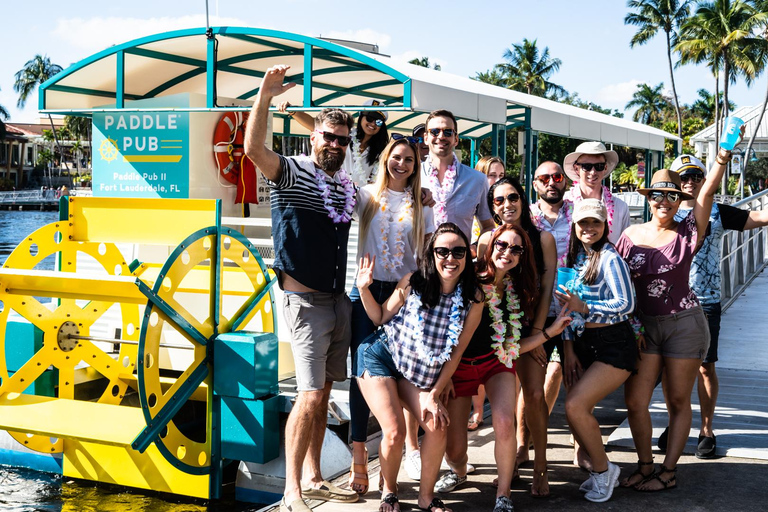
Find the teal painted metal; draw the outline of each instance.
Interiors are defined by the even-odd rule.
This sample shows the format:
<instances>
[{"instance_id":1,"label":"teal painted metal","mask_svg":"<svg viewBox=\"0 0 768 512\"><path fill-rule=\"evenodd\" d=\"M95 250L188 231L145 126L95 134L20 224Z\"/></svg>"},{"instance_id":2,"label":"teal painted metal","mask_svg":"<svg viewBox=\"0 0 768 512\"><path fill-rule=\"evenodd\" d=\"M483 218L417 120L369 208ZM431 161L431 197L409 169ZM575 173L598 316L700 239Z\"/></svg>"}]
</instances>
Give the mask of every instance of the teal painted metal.
<instances>
[{"instance_id":1,"label":"teal painted metal","mask_svg":"<svg viewBox=\"0 0 768 512\"><path fill-rule=\"evenodd\" d=\"M412 82L410 79L404 82L403 97L403 107L406 109L412 109Z\"/></svg>"},{"instance_id":2,"label":"teal painted metal","mask_svg":"<svg viewBox=\"0 0 768 512\"><path fill-rule=\"evenodd\" d=\"M470 139L470 166L474 168L476 165L479 159L477 148L477 139Z\"/></svg>"},{"instance_id":3,"label":"teal painted metal","mask_svg":"<svg viewBox=\"0 0 768 512\"><path fill-rule=\"evenodd\" d=\"M222 426L221 435L221 443L222 457L226 459L243 460L262 464L278 458L279 453L280 440L279 415L279 404L280 398L276 396L258 400L251 400L222 396L220 401Z\"/></svg>"},{"instance_id":4,"label":"teal painted metal","mask_svg":"<svg viewBox=\"0 0 768 512\"><path fill-rule=\"evenodd\" d=\"M498 125L498 143L499 153L498 155L502 160L506 168L507 145L506 142L506 125Z\"/></svg>"},{"instance_id":5,"label":"teal painted metal","mask_svg":"<svg viewBox=\"0 0 768 512\"><path fill-rule=\"evenodd\" d=\"M388 95L377 92L372 92L367 89L371 89L399 84L400 82L394 79L383 80L360 85L350 88L340 87L323 84L322 87L318 85L319 88L337 91L317 99L314 104L319 105L345 95L352 94L368 95L379 99L388 100L400 100L402 97Z\"/></svg>"},{"instance_id":6,"label":"teal painted metal","mask_svg":"<svg viewBox=\"0 0 768 512\"><path fill-rule=\"evenodd\" d=\"M144 99L156 97L163 92L189 79L199 75L205 71L201 69L194 69L178 76L160 85L146 93L142 98ZM262 78L263 74L261 74Z\"/></svg>"},{"instance_id":7,"label":"teal painted metal","mask_svg":"<svg viewBox=\"0 0 768 512\"><path fill-rule=\"evenodd\" d=\"M118 51L116 55L116 83L115 106L117 108L124 108L125 98L125 53L122 51Z\"/></svg>"},{"instance_id":8,"label":"teal painted metal","mask_svg":"<svg viewBox=\"0 0 768 512\"><path fill-rule=\"evenodd\" d=\"M493 124L491 127L491 156L499 156L499 146L498 141L499 129L499 125Z\"/></svg>"},{"instance_id":9,"label":"teal painted metal","mask_svg":"<svg viewBox=\"0 0 768 512\"><path fill-rule=\"evenodd\" d=\"M201 69L205 69L207 64L206 60L197 59L180 55L178 55L142 48L134 48L125 49L123 53L159 60L192 66Z\"/></svg>"},{"instance_id":10,"label":"teal painted metal","mask_svg":"<svg viewBox=\"0 0 768 512\"><path fill-rule=\"evenodd\" d=\"M421 112L414 112L403 116L399 119L390 123L387 123L387 128L390 129L394 128L404 123L409 120L420 116L425 114Z\"/></svg>"},{"instance_id":11,"label":"teal painted metal","mask_svg":"<svg viewBox=\"0 0 768 512\"><path fill-rule=\"evenodd\" d=\"M216 93L216 45L217 43L215 37L207 38L207 50L206 73L206 104L207 108L211 108L215 107L217 102Z\"/></svg>"},{"instance_id":12,"label":"teal painted metal","mask_svg":"<svg viewBox=\"0 0 768 512\"><path fill-rule=\"evenodd\" d=\"M10 377L26 363L31 360L34 356L43 346L43 332L34 325L23 319L19 318L18 320L10 320L6 323L5 338L5 356L6 368ZM55 396L55 388L58 383L58 370L54 368L43 371L39 377L30 383L28 387L24 390L24 394L53 397Z\"/></svg>"},{"instance_id":13,"label":"teal painted metal","mask_svg":"<svg viewBox=\"0 0 768 512\"><path fill-rule=\"evenodd\" d=\"M215 348L213 390L218 395L254 400L278 392L278 339L274 333L263 333L239 331L219 334L211 343Z\"/></svg>"},{"instance_id":14,"label":"teal painted metal","mask_svg":"<svg viewBox=\"0 0 768 512\"><path fill-rule=\"evenodd\" d=\"M304 49L303 89L303 107L313 107L312 97L313 87L313 63L312 50L313 48L311 44L305 44Z\"/></svg>"},{"instance_id":15,"label":"teal painted metal","mask_svg":"<svg viewBox=\"0 0 768 512\"><path fill-rule=\"evenodd\" d=\"M273 50L253 52L240 55L221 60L219 62L220 69L224 69L224 67L228 67L246 61L252 61L277 57L282 57L302 54L302 50L297 48L292 51L288 50Z\"/></svg>"},{"instance_id":16,"label":"teal painted metal","mask_svg":"<svg viewBox=\"0 0 768 512\"><path fill-rule=\"evenodd\" d=\"M649 187L650 185L653 172L652 165L652 160L651 151L647 149L645 152L645 173L644 175L645 187ZM648 200L644 201L643 218L645 222L649 221L651 217Z\"/></svg>"},{"instance_id":17,"label":"teal painted metal","mask_svg":"<svg viewBox=\"0 0 768 512\"><path fill-rule=\"evenodd\" d=\"M525 176L524 184L527 197L531 198L532 189L531 184L532 174L532 170L531 166L533 165L532 154L533 139L531 125L531 119L530 110L526 110L525 115L524 133L525 149L523 160L523 165Z\"/></svg>"},{"instance_id":18,"label":"teal painted metal","mask_svg":"<svg viewBox=\"0 0 768 512\"><path fill-rule=\"evenodd\" d=\"M149 304L145 314L147 322L149 317L149 312L152 306L158 308L169 320L194 341L199 344L205 346L208 342L207 338L201 333L188 321L181 315L170 307L163 299L158 296L156 291L151 289L144 283L137 279L136 283L140 292L148 298ZM165 277L165 272L158 275L158 283L161 283Z\"/></svg>"},{"instance_id":19,"label":"teal painted metal","mask_svg":"<svg viewBox=\"0 0 768 512\"><path fill-rule=\"evenodd\" d=\"M75 94L81 94L88 95L111 98L115 98L116 93L109 91L107 91L92 89L60 85L53 85L48 89L51 90L65 92ZM124 93L124 97L132 100L136 100L144 98L144 96Z\"/></svg>"}]
</instances>

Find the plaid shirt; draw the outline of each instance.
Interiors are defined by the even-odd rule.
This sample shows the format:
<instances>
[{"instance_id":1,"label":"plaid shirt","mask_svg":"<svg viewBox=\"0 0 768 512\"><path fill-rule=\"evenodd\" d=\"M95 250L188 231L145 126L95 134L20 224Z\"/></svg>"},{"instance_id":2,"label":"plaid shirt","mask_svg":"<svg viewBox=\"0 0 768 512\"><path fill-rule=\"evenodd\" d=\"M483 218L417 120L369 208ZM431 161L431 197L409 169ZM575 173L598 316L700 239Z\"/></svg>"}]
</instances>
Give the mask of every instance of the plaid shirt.
<instances>
[{"instance_id":1,"label":"plaid shirt","mask_svg":"<svg viewBox=\"0 0 768 512\"><path fill-rule=\"evenodd\" d=\"M391 320L383 326L388 338L387 344L397 368L409 382L422 389L431 389L437 381L443 364L437 363L432 364L424 359L423 351L437 355L443 352L447 343L450 311L454 294L442 295L437 306L430 309L421 305L421 299L419 294L411 290L406 302ZM414 303L418 305L420 314L424 320L423 339L416 339L418 334L421 330L418 319L408 313L408 305ZM466 315L466 308L459 307L462 324Z\"/></svg>"}]
</instances>

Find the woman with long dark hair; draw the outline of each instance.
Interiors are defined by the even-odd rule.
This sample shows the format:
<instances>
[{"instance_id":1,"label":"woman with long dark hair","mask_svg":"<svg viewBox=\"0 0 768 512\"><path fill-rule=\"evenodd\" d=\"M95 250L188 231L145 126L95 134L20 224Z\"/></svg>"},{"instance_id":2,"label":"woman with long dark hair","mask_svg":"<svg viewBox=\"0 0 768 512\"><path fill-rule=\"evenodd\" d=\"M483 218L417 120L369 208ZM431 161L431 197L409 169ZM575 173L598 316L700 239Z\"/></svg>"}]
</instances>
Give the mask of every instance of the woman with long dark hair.
<instances>
[{"instance_id":1,"label":"woman with long dark hair","mask_svg":"<svg viewBox=\"0 0 768 512\"><path fill-rule=\"evenodd\" d=\"M515 467L516 444L515 429L515 411L516 393L515 364L520 355L542 344L551 337L559 334L571 320L566 307L553 325L523 339L521 318L532 315L538 298L538 281L529 237L521 227L513 224L505 224L495 230L489 241L490 245L477 265L478 277L484 296L486 306L480 322L452 378L452 384L444 392L451 421L448 431L446 460L452 469L441 477L436 486L437 492L449 492L467 480L467 431L463 424L471 404L471 398L480 385L484 385L491 405L493 426L495 437L495 453L498 475L497 496L493 512L510 512L514 511L510 496L510 487Z\"/></svg>"},{"instance_id":2,"label":"woman with long dark hair","mask_svg":"<svg viewBox=\"0 0 768 512\"><path fill-rule=\"evenodd\" d=\"M622 385L635 369L638 352L634 332L628 320L635 307L634 292L628 267L609 240L606 205L596 199L584 199L575 206L566 266L575 269L579 276L573 289L559 288L555 293L560 303L580 315L579 327L570 326L564 334L565 378L569 390L566 401L566 413L574 436L589 455L592 465L590 476L580 487L588 501L603 502L610 498L619 476L619 467L609 462L603 444L599 425L592 412L597 403Z\"/></svg>"},{"instance_id":3,"label":"woman with long dark hair","mask_svg":"<svg viewBox=\"0 0 768 512\"><path fill-rule=\"evenodd\" d=\"M392 294L383 304L377 303L370 290L374 275L375 261L368 254L361 259L357 279L357 285L363 305L373 323L382 327L359 346L353 372L365 398L382 429L380 455L383 484L380 512L400 511L397 493L397 480L406 432L403 405L416 417L425 433L421 447L421 476L418 501L418 509L433 512L450 512L434 494L434 488L446 443L446 428L449 422L448 412L440 400L440 395L448 384L480 320L483 308L481 293L477 286L474 270L468 260L469 242L465 234L453 223L444 223L439 226L427 244L417 271L402 278Z\"/></svg>"},{"instance_id":4,"label":"woman with long dark hair","mask_svg":"<svg viewBox=\"0 0 768 512\"><path fill-rule=\"evenodd\" d=\"M497 181L490 189L488 195L488 203L495 221L499 225L510 224L520 226L530 238L535 266L535 274L539 291L538 298L532 316L528 318L524 327L534 334L542 331L547 325L547 320L557 264L557 251L554 237L548 232L539 230L531 219L529 203L524 190L518 180L506 177ZM558 339L554 338L535 348L519 359L517 365L517 374L522 385L523 395L526 405L526 416L517 421L526 421L529 427L534 445L534 465L531 492L534 497L544 497L549 495L546 448L547 444L548 412L544 391L547 364ZM482 257L492 236L491 231L482 235L478 244L478 258ZM527 447L520 447L521 450L527 451Z\"/></svg>"}]
</instances>

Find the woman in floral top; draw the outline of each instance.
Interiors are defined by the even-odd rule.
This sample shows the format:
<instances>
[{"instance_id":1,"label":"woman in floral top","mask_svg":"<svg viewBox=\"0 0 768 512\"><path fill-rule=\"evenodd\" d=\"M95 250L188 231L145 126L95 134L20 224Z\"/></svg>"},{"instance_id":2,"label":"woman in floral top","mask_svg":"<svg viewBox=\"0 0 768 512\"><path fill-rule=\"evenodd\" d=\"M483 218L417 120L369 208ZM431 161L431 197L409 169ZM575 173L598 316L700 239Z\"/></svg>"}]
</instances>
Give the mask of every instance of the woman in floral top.
<instances>
[{"instance_id":1,"label":"woman in floral top","mask_svg":"<svg viewBox=\"0 0 768 512\"><path fill-rule=\"evenodd\" d=\"M648 198L652 219L644 224L629 226L615 246L629 266L637 295L637 312L646 331L641 346L642 357L638 362L638 373L629 378L625 385L625 396L630 427L638 455L638 469L620 483L625 487L633 487L641 491L655 491L674 488L676 484L676 466L690 432L692 414L690 397L700 364L709 344L709 333L704 313L688 283L688 277L693 256L705 238L714 196L731 154L721 148L691 212L681 223L674 220L682 199L693 199L690 195L682 191L680 175L665 168L654 173L650 187L638 190ZM668 448L662 465L658 471L654 471L652 451L652 428L649 408L651 397L659 375L664 367L668 378L664 391L670 417Z\"/></svg>"}]
</instances>

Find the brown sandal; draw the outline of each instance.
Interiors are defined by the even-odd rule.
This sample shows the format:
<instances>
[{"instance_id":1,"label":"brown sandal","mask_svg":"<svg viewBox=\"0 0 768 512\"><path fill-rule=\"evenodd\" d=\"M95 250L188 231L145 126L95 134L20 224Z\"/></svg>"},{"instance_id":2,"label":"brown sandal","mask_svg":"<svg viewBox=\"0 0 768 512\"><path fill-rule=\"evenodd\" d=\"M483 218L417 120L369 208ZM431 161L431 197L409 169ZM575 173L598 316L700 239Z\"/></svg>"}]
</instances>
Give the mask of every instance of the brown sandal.
<instances>
[{"instance_id":1,"label":"brown sandal","mask_svg":"<svg viewBox=\"0 0 768 512\"><path fill-rule=\"evenodd\" d=\"M352 462L350 471L349 482L350 489L356 492L360 495L366 494L369 488L368 465L368 452L366 448L365 457L366 462L363 464L354 463L354 455ZM359 486L363 489L359 491L355 489L355 485Z\"/></svg>"}]
</instances>

